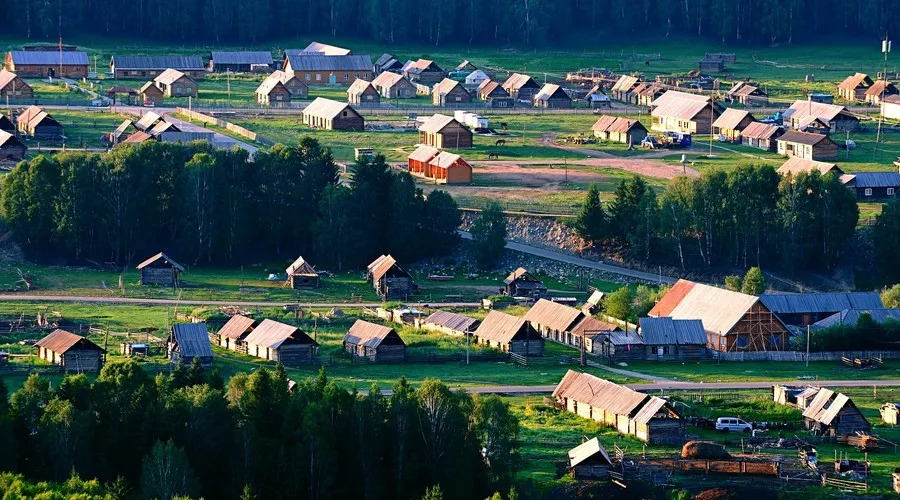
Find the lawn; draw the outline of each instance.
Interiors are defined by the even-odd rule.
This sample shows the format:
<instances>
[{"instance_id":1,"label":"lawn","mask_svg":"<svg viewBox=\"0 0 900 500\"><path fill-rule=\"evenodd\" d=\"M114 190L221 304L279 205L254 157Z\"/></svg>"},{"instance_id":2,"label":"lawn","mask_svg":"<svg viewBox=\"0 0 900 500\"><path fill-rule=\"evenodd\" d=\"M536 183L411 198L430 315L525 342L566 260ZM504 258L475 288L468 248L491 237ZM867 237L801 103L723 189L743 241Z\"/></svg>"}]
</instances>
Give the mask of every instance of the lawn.
<instances>
[{"instance_id":1,"label":"lawn","mask_svg":"<svg viewBox=\"0 0 900 500\"><path fill-rule=\"evenodd\" d=\"M48 110L52 117L62 125L65 139L61 141L48 141L44 140L38 141L25 137L23 142L30 148L31 153L38 152L41 147L59 147L64 146L68 149L91 148L98 148L107 147L102 135L112 131L128 117L121 114L101 109L86 111L82 111L63 109Z\"/></svg>"},{"instance_id":2,"label":"lawn","mask_svg":"<svg viewBox=\"0 0 900 500\"><path fill-rule=\"evenodd\" d=\"M804 363L786 362L742 362L738 361L722 362L711 361L693 362L681 362L629 361L627 369L673 380L693 382L766 381L770 380L804 382L812 383L818 380L860 380L864 379L887 380L900 378L900 361L886 360L883 366L877 369L861 370L846 367L838 361L830 362L810 362L808 369Z\"/></svg>"}]
</instances>

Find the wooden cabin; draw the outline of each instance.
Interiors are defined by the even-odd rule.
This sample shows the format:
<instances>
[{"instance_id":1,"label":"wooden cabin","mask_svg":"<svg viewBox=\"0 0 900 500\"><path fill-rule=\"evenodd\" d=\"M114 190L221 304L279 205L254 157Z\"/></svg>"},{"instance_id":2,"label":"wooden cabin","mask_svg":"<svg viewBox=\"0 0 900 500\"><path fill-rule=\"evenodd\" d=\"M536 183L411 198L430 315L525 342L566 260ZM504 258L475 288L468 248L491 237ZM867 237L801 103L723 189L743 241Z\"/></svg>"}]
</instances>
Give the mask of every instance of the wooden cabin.
<instances>
[{"instance_id":1,"label":"wooden cabin","mask_svg":"<svg viewBox=\"0 0 900 500\"><path fill-rule=\"evenodd\" d=\"M163 91L158 88L153 81L148 81L140 88L138 94L143 104L151 103L154 105L158 105L162 103L165 97Z\"/></svg>"},{"instance_id":2,"label":"wooden cabin","mask_svg":"<svg viewBox=\"0 0 900 500\"><path fill-rule=\"evenodd\" d=\"M543 356L544 350L544 340L536 330L524 319L498 311L492 309L484 319L473 334L478 344L484 345L504 352L508 352L525 356Z\"/></svg>"},{"instance_id":3,"label":"wooden cabin","mask_svg":"<svg viewBox=\"0 0 900 500\"><path fill-rule=\"evenodd\" d=\"M356 79L372 80L373 65L369 55L326 55L310 53L287 53L282 69L285 72L293 75L307 85L316 85L327 84L331 85L342 84L347 85Z\"/></svg>"},{"instance_id":4,"label":"wooden cabin","mask_svg":"<svg viewBox=\"0 0 900 500\"><path fill-rule=\"evenodd\" d=\"M403 65L396 57L388 53L384 53L374 62L374 68L376 75L386 72L393 72L402 71Z\"/></svg>"},{"instance_id":5,"label":"wooden cabin","mask_svg":"<svg viewBox=\"0 0 900 500\"><path fill-rule=\"evenodd\" d=\"M196 358L203 368L211 368L213 357L209 335L207 330L206 323L177 323L172 325L171 332L167 342L167 353L171 364L178 364L191 365Z\"/></svg>"},{"instance_id":6,"label":"wooden cabin","mask_svg":"<svg viewBox=\"0 0 900 500\"><path fill-rule=\"evenodd\" d=\"M27 148L16 136L4 130L0 130L0 162L16 162L21 161L24 159ZM0 119L4 119L1 115Z\"/></svg>"},{"instance_id":7,"label":"wooden cabin","mask_svg":"<svg viewBox=\"0 0 900 500\"><path fill-rule=\"evenodd\" d=\"M281 80L280 76L273 73L267 76L260 85L256 88L257 103L267 106L276 105L282 105L291 102L292 97L292 93L284 84Z\"/></svg>"},{"instance_id":8,"label":"wooden cabin","mask_svg":"<svg viewBox=\"0 0 900 500\"><path fill-rule=\"evenodd\" d=\"M602 115L592 127L592 132L595 137L599 139L633 145L640 144L649 133L644 125L640 121L626 118L606 115Z\"/></svg>"},{"instance_id":9,"label":"wooden cabin","mask_svg":"<svg viewBox=\"0 0 900 500\"><path fill-rule=\"evenodd\" d=\"M838 155L838 145L830 139L827 135L796 130L789 130L776 139L777 145L777 152L782 155L792 157L797 157L802 159L819 161L836 159Z\"/></svg>"},{"instance_id":10,"label":"wooden cabin","mask_svg":"<svg viewBox=\"0 0 900 500\"><path fill-rule=\"evenodd\" d=\"M568 338L568 345L580 351L582 348L582 340L584 343L584 352L591 354L602 354L603 346L607 338L611 336L620 329L617 325L599 320L589 315L585 314L580 321L570 328L570 334Z\"/></svg>"},{"instance_id":11,"label":"wooden cabin","mask_svg":"<svg viewBox=\"0 0 900 500\"><path fill-rule=\"evenodd\" d=\"M268 319L265 319L244 337L243 342L248 355L287 365L311 364L315 361L316 351L319 344L297 327Z\"/></svg>"},{"instance_id":12,"label":"wooden cabin","mask_svg":"<svg viewBox=\"0 0 900 500\"><path fill-rule=\"evenodd\" d=\"M896 403L892 403L888 402L883 404L880 408L880 413L883 423L894 426L898 425L898 420L900 420L900 406Z\"/></svg>"},{"instance_id":13,"label":"wooden cabin","mask_svg":"<svg viewBox=\"0 0 900 500\"><path fill-rule=\"evenodd\" d=\"M113 55L110 60L110 69L116 80L135 79L141 80L155 78L168 69L177 70L196 80L205 78L206 72L202 57L198 56L155 56L133 55Z\"/></svg>"},{"instance_id":14,"label":"wooden cabin","mask_svg":"<svg viewBox=\"0 0 900 500\"><path fill-rule=\"evenodd\" d=\"M433 105L442 107L449 106L456 106L472 102L472 96L461 82L445 78L440 82L435 84L432 90L432 101Z\"/></svg>"},{"instance_id":15,"label":"wooden cabin","mask_svg":"<svg viewBox=\"0 0 900 500\"><path fill-rule=\"evenodd\" d=\"M487 80L480 85L479 86L476 91L479 99L487 103L492 107L512 107L514 102L513 98L509 94L502 86L499 82Z\"/></svg>"},{"instance_id":16,"label":"wooden cabin","mask_svg":"<svg viewBox=\"0 0 900 500\"><path fill-rule=\"evenodd\" d=\"M155 85L166 97L191 97L196 98L198 94L198 84L194 79L181 71L170 68L164 71L153 80Z\"/></svg>"},{"instance_id":17,"label":"wooden cabin","mask_svg":"<svg viewBox=\"0 0 900 500\"><path fill-rule=\"evenodd\" d=\"M39 358L61 367L64 371L83 372L98 372L102 368L105 351L100 347L86 338L61 329L57 329L34 344Z\"/></svg>"},{"instance_id":18,"label":"wooden cabin","mask_svg":"<svg viewBox=\"0 0 900 500\"><path fill-rule=\"evenodd\" d=\"M871 425L849 397L843 394L835 392L825 388L821 388L813 400L803 413L804 423L805 428L818 434L835 437L853 435L859 432L871 432Z\"/></svg>"},{"instance_id":19,"label":"wooden cabin","mask_svg":"<svg viewBox=\"0 0 900 500\"><path fill-rule=\"evenodd\" d=\"M409 61L401 69L402 73L409 81L427 85L440 82L445 77L445 73L433 60L419 59L416 61Z\"/></svg>"},{"instance_id":20,"label":"wooden cabin","mask_svg":"<svg viewBox=\"0 0 900 500\"><path fill-rule=\"evenodd\" d=\"M184 271L184 267L173 260L164 253L161 252L140 263L137 268L140 273L140 285L150 285L177 286L180 281L180 276Z\"/></svg>"},{"instance_id":21,"label":"wooden cabin","mask_svg":"<svg viewBox=\"0 0 900 500\"><path fill-rule=\"evenodd\" d=\"M267 51L213 51L210 53L209 70L216 73L245 73L258 72L267 73L271 71L276 67L271 52Z\"/></svg>"},{"instance_id":22,"label":"wooden cabin","mask_svg":"<svg viewBox=\"0 0 900 500\"><path fill-rule=\"evenodd\" d=\"M14 122L8 117L0 112L0 130L14 135L16 132L16 126Z\"/></svg>"},{"instance_id":23,"label":"wooden cabin","mask_svg":"<svg viewBox=\"0 0 900 500\"><path fill-rule=\"evenodd\" d=\"M565 109L572 108L573 103L570 97L561 86L554 84L545 84L533 98L533 103L535 107L549 109Z\"/></svg>"},{"instance_id":24,"label":"wooden cabin","mask_svg":"<svg viewBox=\"0 0 900 500\"><path fill-rule=\"evenodd\" d=\"M380 104L380 94L370 81L360 79L356 79L347 91L348 97L348 103L356 105L366 105L370 106Z\"/></svg>"},{"instance_id":25,"label":"wooden cabin","mask_svg":"<svg viewBox=\"0 0 900 500\"><path fill-rule=\"evenodd\" d=\"M235 314L221 327L217 333L219 346L229 350L246 353L247 352L244 340L259 322L251 318L239 314Z\"/></svg>"},{"instance_id":26,"label":"wooden cabin","mask_svg":"<svg viewBox=\"0 0 900 500\"><path fill-rule=\"evenodd\" d=\"M737 82L726 94L726 98L732 102L736 102L747 107L754 107L767 106L769 103L769 98L766 92L754 85L744 82Z\"/></svg>"},{"instance_id":27,"label":"wooden cabin","mask_svg":"<svg viewBox=\"0 0 900 500\"><path fill-rule=\"evenodd\" d=\"M859 172L841 176L841 181L845 187L854 191L858 201L869 201L886 200L897 196L900 191L900 173L896 172Z\"/></svg>"},{"instance_id":28,"label":"wooden cabin","mask_svg":"<svg viewBox=\"0 0 900 500\"><path fill-rule=\"evenodd\" d=\"M63 129L61 124L45 111L36 106L30 106L24 111L18 115L16 125L20 135L26 135L37 140L60 140L63 136Z\"/></svg>"},{"instance_id":29,"label":"wooden cabin","mask_svg":"<svg viewBox=\"0 0 900 500\"><path fill-rule=\"evenodd\" d=\"M610 94L613 99L624 102L629 102L634 89L640 82L641 78L637 76L627 75L621 75L610 90Z\"/></svg>"},{"instance_id":30,"label":"wooden cabin","mask_svg":"<svg viewBox=\"0 0 900 500\"><path fill-rule=\"evenodd\" d=\"M422 177L424 177L430 161L440 154L440 150L431 146L419 145L414 152L409 155L408 160L408 170L410 174Z\"/></svg>"},{"instance_id":31,"label":"wooden cabin","mask_svg":"<svg viewBox=\"0 0 900 500\"><path fill-rule=\"evenodd\" d=\"M838 97L851 103L864 101L866 92L874 83L870 77L866 74L857 72L853 75L847 77L838 85L837 90Z\"/></svg>"},{"instance_id":32,"label":"wooden cabin","mask_svg":"<svg viewBox=\"0 0 900 500\"><path fill-rule=\"evenodd\" d=\"M508 275L504 280L504 285L502 293L511 297L525 297L537 299L542 298L547 296L547 288L542 281L522 267L519 267Z\"/></svg>"},{"instance_id":33,"label":"wooden cabin","mask_svg":"<svg viewBox=\"0 0 900 500\"><path fill-rule=\"evenodd\" d=\"M6 56L4 66L6 70L15 73L24 78L45 78L49 77L79 79L87 77L89 72L89 62L87 54L83 51L71 50L60 51L55 49L53 50L32 50L10 51Z\"/></svg>"},{"instance_id":34,"label":"wooden cabin","mask_svg":"<svg viewBox=\"0 0 900 500\"><path fill-rule=\"evenodd\" d=\"M479 326L480 321L474 318L460 314L448 311L436 311L427 317L416 322L417 327L428 331L432 331L453 336L463 336L470 335Z\"/></svg>"},{"instance_id":35,"label":"wooden cabin","mask_svg":"<svg viewBox=\"0 0 900 500\"><path fill-rule=\"evenodd\" d=\"M317 128L329 130L345 130L362 131L365 127L365 122L363 117L353 108L349 104L318 97L302 111L303 123L312 128Z\"/></svg>"},{"instance_id":36,"label":"wooden cabin","mask_svg":"<svg viewBox=\"0 0 900 500\"><path fill-rule=\"evenodd\" d=\"M529 310L524 317L543 337L559 343L576 346L573 330L586 316L578 309L556 302L541 298Z\"/></svg>"},{"instance_id":37,"label":"wooden cabin","mask_svg":"<svg viewBox=\"0 0 900 500\"><path fill-rule=\"evenodd\" d=\"M287 282L292 289L312 289L317 288L320 284L320 277L316 270L300 255L286 270Z\"/></svg>"},{"instance_id":38,"label":"wooden cabin","mask_svg":"<svg viewBox=\"0 0 900 500\"><path fill-rule=\"evenodd\" d=\"M717 73L725 71L725 64L723 60L715 58L705 57L698 62L698 68L701 73Z\"/></svg>"},{"instance_id":39,"label":"wooden cabin","mask_svg":"<svg viewBox=\"0 0 900 500\"><path fill-rule=\"evenodd\" d=\"M822 176L832 173L838 176L845 174L836 164L832 163L809 160L803 159L795 156L789 158L777 169L777 173L782 176L790 174L795 177L802 173L810 173L817 170ZM785 317L781 315L779 311L773 311L777 314L785 321ZM765 295L761 297L766 303Z\"/></svg>"},{"instance_id":40,"label":"wooden cabin","mask_svg":"<svg viewBox=\"0 0 900 500\"><path fill-rule=\"evenodd\" d=\"M533 102L535 96L542 88L533 78L526 74L512 73L502 85L503 89L515 100Z\"/></svg>"},{"instance_id":41,"label":"wooden cabin","mask_svg":"<svg viewBox=\"0 0 900 500\"><path fill-rule=\"evenodd\" d=\"M429 146L441 149L449 149L470 148L473 144L473 134L471 130L451 116L439 114L436 114L426 120L419 128L420 143Z\"/></svg>"},{"instance_id":42,"label":"wooden cabin","mask_svg":"<svg viewBox=\"0 0 900 500\"><path fill-rule=\"evenodd\" d=\"M697 361L706 357L707 336L702 322L698 319L683 319L677 320L667 317L646 317L639 319L639 334L643 342L646 359L653 360L684 360Z\"/></svg>"},{"instance_id":43,"label":"wooden cabin","mask_svg":"<svg viewBox=\"0 0 900 500\"><path fill-rule=\"evenodd\" d=\"M416 95L416 87L406 78L402 75L391 71L384 71L373 80L372 84L384 99L403 99L414 98Z\"/></svg>"},{"instance_id":44,"label":"wooden cabin","mask_svg":"<svg viewBox=\"0 0 900 500\"><path fill-rule=\"evenodd\" d=\"M595 342L598 346L592 352L613 361L646 360L646 350L643 344L643 340L636 330L622 330L618 328L608 332Z\"/></svg>"},{"instance_id":45,"label":"wooden cabin","mask_svg":"<svg viewBox=\"0 0 900 500\"><path fill-rule=\"evenodd\" d=\"M818 392L820 388L811 386L801 387L792 387L775 383L773 386L773 401L778 404L796 408L802 411L806 409L813 400Z\"/></svg>"},{"instance_id":46,"label":"wooden cabin","mask_svg":"<svg viewBox=\"0 0 900 500\"><path fill-rule=\"evenodd\" d=\"M312 41L304 49L284 49L285 58L289 56L306 55L344 56L353 54L352 50L347 48L327 44L316 41Z\"/></svg>"},{"instance_id":47,"label":"wooden cabin","mask_svg":"<svg viewBox=\"0 0 900 500\"><path fill-rule=\"evenodd\" d=\"M382 300L403 299L410 297L417 290L410 274L401 267L391 255L383 255L368 265L368 278L372 284L376 292Z\"/></svg>"},{"instance_id":48,"label":"wooden cabin","mask_svg":"<svg viewBox=\"0 0 900 500\"><path fill-rule=\"evenodd\" d=\"M437 184L468 184L472 182L473 174L473 169L460 155L443 151L428 162L426 166L425 177L431 179Z\"/></svg>"},{"instance_id":49,"label":"wooden cabin","mask_svg":"<svg viewBox=\"0 0 900 500\"><path fill-rule=\"evenodd\" d=\"M4 101L8 98L11 102L17 99L27 99L33 97L33 88L29 85L16 74L4 69L0 69L0 96Z\"/></svg>"},{"instance_id":50,"label":"wooden cabin","mask_svg":"<svg viewBox=\"0 0 900 500\"><path fill-rule=\"evenodd\" d=\"M883 80L877 80L871 87L866 90L864 98L865 102L868 104L876 106L880 106L884 98L900 93L894 84Z\"/></svg>"},{"instance_id":51,"label":"wooden cabin","mask_svg":"<svg viewBox=\"0 0 900 500\"><path fill-rule=\"evenodd\" d=\"M783 114L783 123L787 127L802 131L817 132L825 133L854 131L858 129L860 122L859 117L850 112L843 106L817 102L810 100L797 100Z\"/></svg>"},{"instance_id":52,"label":"wooden cabin","mask_svg":"<svg viewBox=\"0 0 900 500\"><path fill-rule=\"evenodd\" d=\"M584 100L590 109L605 108L611 108L611 100L601 85L598 84L588 90L587 94L584 96Z\"/></svg>"},{"instance_id":53,"label":"wooden cabin","mask_svg":"<svg viewBox=\"0 0 900 500\"><path fill-rule=\"evenodd\" d=\"M720 114L719 107L706 96L670 90L654 101L651 107L652 125L650 129L663 132L672 131L693 134L709 134L712 129L712 124Z\"/></svg>"},{"instance_id":54,"label":"wooden cabin","mask_svg":"<svg viewBox=\"0 0 900 500\"><path fill-rule=\"evenodd\" d=\"M609 473L613 466L612 460L596 436L595 437L584 442L572 449L568 453L568 469L573 478L577 480L589 480L604 479L609 477Z\"/></svg>"},{"instance_id":55,"label":"wooden cabin","mask_svg":"<svg viewBox=\"0 0 900 500\"><path fill-rule=\"evenodd\" d=\"M741 132L741 140L742 144L762 150L773 152L777 150L777 138L784 133L783 129L774 125L758 122L754 122L747 125Z\"/></svg>"},{"instance_id":56,"label":"wooden cabin","mask_svg":"<svg viewBox=\"0 0 900 500\"><path fill-rule=\"evenodd\" d=\"M748 111L734 108L727 108L722 113L712 124L713 130L713 134L719 136L727 141L737 143L741 143L741 133L750 124L757 121Z\"/></svg>"},{"instance_id":57,"label":"wooden cabin","mask_svg":"<svg viewBox=\"0 0 900 500\"><path fill-rule=\"evenodd\" d=\"M357 320L351 327L343 339L343 345L345 352L356 358L365 358L374 362L401 362L406 360L406 345L400 336L391 328L361 320Z\"/></svg>"},{"instance_id":58,"label":"wooden cabin","mask_svg":"<svg viewBox=\"0 0 900 500\"><path fill-rule=\"evenodd\" d=\"M467 72L477 71L479 69L475 65L468 60L464 60L455 67L453 71L458 72L466 71Z\"/></svg>"}]
</instances>

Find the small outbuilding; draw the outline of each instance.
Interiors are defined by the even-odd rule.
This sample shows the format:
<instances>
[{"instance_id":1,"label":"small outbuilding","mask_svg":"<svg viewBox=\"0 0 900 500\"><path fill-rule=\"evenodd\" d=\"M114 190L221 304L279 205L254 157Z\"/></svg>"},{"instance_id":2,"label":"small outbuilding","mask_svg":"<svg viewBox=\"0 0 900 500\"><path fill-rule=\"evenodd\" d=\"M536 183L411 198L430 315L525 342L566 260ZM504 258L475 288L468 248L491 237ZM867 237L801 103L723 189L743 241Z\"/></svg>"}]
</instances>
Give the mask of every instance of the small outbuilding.
<instances>
[{"instance_id":1,"label":"small outbuilding","mask_svg":"<svg viewBox=\"0 0 900 500\"><path fill-rule=\"evenodd\" d=\"M365 127L365 122L363 117L352 107L348 103L344 103L324 98L318 97L303 110L302 115L304 124L312 128L316 128L330 130L343 130L362 131Z\"/></svg>"},{"instance_id":2,"label":"small outbuilding","mask_svg":"<svg viewBox=\"0 0 900 500\"><path fill-rule=\"evenodd\" d=\"M180 281L180 276L184 271L184 267L179 264L162 252L159 253L147 259L139 264L137 268L140 273L140 285L154 285L177 286Z\"/></svg>"},{"instance_id":3,"label":"small outbuilding","mask_svg":"<svg viewBox=\"0 0 900 500\"><path fill-rule=\"evenodd\" d=\"M230 72L244 73L255 72L271 72L275 65L271 52L265 51L239 51L235 52L217 51L213 51L210 55L209 67L210 71L219 73Z\"/></svg>"},{"instance_id":4,"label":"small outbuilding","mask_svg":"<svg viewBox=\"0 0 900 500\"><path fill-rule=\"evenodd\" d=\"M519 267L508 275L504 280L504 287L502 290L503 294L513 297L526 297L536 299L546 297L548 292L547 288L542 281L522 267Z\"/></svg>"},{"instance_id":5,"label":"small outbuilding","mask_svg":"<svg viewBox=\"0 0 900 500\"><path fill-rule=\"evenodd\" d=\"M198 84L194 79L181 71L169 68L154 79L154 83L165 96L172 97L191 97L196 98L198 94Z\"/></svg>"},{"instance_id":6,"label":"small outbuilding","mask_svg":"<svg viewBox=\"0 0 900 500\"><path fill-rule=\"evenodd\" d=\"M400 74L389 71L384 71L373 80L372 84L383 98L389 99L412 98L416 97L416 87L407 78Z\"/></svg>"},{"instance_id":7,"label":"small outbuilding","mask_svg":"<svg viewBox=\"0 0 900 500\"><path fill-rule=\"evenodd\" d=\"M633 145L640 144L649 133L645 126L639 121L622 117L617 117L606 115L599 118L592 127L592 132L595 137L599 139Z\"/></svg>"},{"instance_id":8,"label":"small outbuilding","mask_svg":"<svg viewBox=\"0 0 900 500\"><path fill-rule=\"evenodd\" d=\"M289 89L287 89L279 77L273 73L266 77L256 90L257 103L268 106L277 105L282 105L291 102L292 95Z\"/></svg>"},{"instance_id":9,"label":"small outbuilding","mask_svg":"<svg viewBox=\"0 0 900 500\"><path fill-rule=\"evenodd\" d=\"M705 57L699 61L698 66L700 73L717 73L725 71L725 64L722 59L707 57Z\"/></svg>"},{"instance_id":10,"label":"small outbuilding","mask_svg":"<svg viewBox=\"0 0 900 500\"><path fill-rule=\"evenodd\" d=\"M38 140L58 140L63 138L63 129L61 124L45 111L36 106L30 106L17 117L16 125L20 135L26 135Z\"/></svg>"},{"instance_id":11,"label":"small outbuilding","mask_svg":"<svg viewBox=\"0 0 900 500\"><path fill-rule=\"evenodd\" d=\"M656 318L646 317L639 319L639 332L643 342L647 359L666 360L690 360L695 361L703 359L706 353L707 335L701 320L697 319L685 319L675 320L669 317L660 317Z\"/></svg>"},{"instance_id":12,"label":"small outbuilding","mask_svg":"<svg viewBox=\"0 0 900 500\"><path fill-rule=\"evenodd\" d=\"M512 73L502 85L502 86L513 99L522 101L533 102L534 97L542 88L533 78L526 74Z\"/></svg>"},{"instance_id":13,"label":"small outbuilding","mask_svg":"<svg viewBox=\"0 0 900 500\"><path fill-rule=\"evenodd\" d=\"M347 91L348 97L348 103L356 105L366 105L370 106L380 104L380 94L371 82L361 79L356 79Z\"/></svg>"},{"instance_id":14,"label":"small outbuilding","mask_svg":"<svg viewBox=\"0 0 900 500\"><path fill-rule=\"evenodd\" d=\"M417 290L410 274L401 267L391 255L382 255L368 266L368 278L372 284L376 292L382 300L399 299L405 299L412 295Z\"/></svg>"},{"instance_id":15,"label":"small outbuilding","mask_svg":"<svg viewBox=\"0 0 900 500\"><path fill-rule=\"evenodd\" d=\"M440 150L431 146L419 145L414 152L409 155L408 160L408 170L410 174L418 176L425 177L430 161L440 154Z\"/></svg>"},{"instance_id":16,"label":"small outbuilding","mask_svg":"<svg viewBox=\"0 0 900 500\"><path fill-rule=\"evenodd\" d=\"M544 350L544 340L541 336L525 319L494 310L491 310L474 332L477 343L505 352L508 352L524 356L543 356Z\"/></svg>"},{"instance_id":17,"label":"small outbuilding","mask_svg":"<svg viewBox=\"0 0 900 500\"><path fill-rule=\"evenodd\" d=\"M470 335L479 325L480 321L474 318L449 311L436 311L424 319L417 321L418 327L422 329L454 336L463 336Z\"/></svg>"},{"instance_id":18,"label":"small outbuilding","mask_svg":"<svg viewBox=\"0 0 900 500\"><path fill-rule=\"evenodd\" d=\"M741 141L741 133L750 124L757 121L747 110L732 108L727 108L722 113L712 124L714 135L718 135L726 141L738 143Z\"/></svg>"},{"instance_id":19,"label":"small outbuilding","mask_svg":"<svg viewBox=\"0 0 900 500\"><path fill-rule=\"evenodd\" d=\"M473 176L473 170L470 164L463 159L460 155L443 151L428 162L426 169L426 177L431 179L437 184L468 184L472 182Z\"/></svg>"},{"instance_id":20,"label":"small outbuilding","mask_svg":"<svg viewBox=\"0 0 900 500\"><path fill-rule=\"evenodd\" d=\"M317 288L320 284L320 277L317 271L300 255L286 270L287 284L293 289L312 289Z\"/></svg>"},{"instance_id":21,"label":"small outbuilding","mask_svg":"<svg viewBox=\"0 0 900 500\"><path fill-rule=\"evenodd\" d=\"M85 372L98 372L102 367L105 351L100 347L86 338L61 329L57 329L34 344L37 349L37 354L39 358L61 367L64 371Z\"/></svg>"},{"instance_id":22,"label":"small outbuilding","mask_svg":"<svg viewBox=\"0 0 900 500\"><path fill-rule=\"evenodd\" d=\"M769 98L767 93L758 87L745 82L737 82L726 94L726 98L745 106L752 107L765 106L769 104Z\"/></svg>"},{"instance_id":23,"label":"small outbuilding","mask_svg":"<svg viewBox=\"0 0 900 500\"><path fill-rule=\"evenodd\" d=\"M574 479L583 480L603 479L608 477L610 470L613 466L612 460L598 438L596 437L586 441L572 449L568 453L568 468Z\"/></svg>"},{"instance_id":24,"label":"small outbuilding","mask_svg":"<svg viewBox=\"0 0 900 500\"><path fill-rule=\"evenodd\" d=\"M533 102L535 107L550 109L566 109L572 107L572 100L562 87L556 84L545 84L535 96Z\"/></svg>"},{"instance_id":25,"label":"small outbuilding","mask_svg":"<svg viewBox=\"0 0 900 500\"><path fill-rule=\"evenodd\" d=\"M13 100L18 99L25 99L33 97L33 88L29 85L16 74L5 69L0 69L0 98Z\"/></svg>"},{"instance_id":26,"label":"small outbuilding","mask_svg":"<svg viewBox=\"0 0 900 500\"><path fill-rule=\"evenodd\" d=\"M210 340L206 325L206 323L179 323L172 325L171 333L167 342L167 353L171 363L178 364L191 365L196 358L203 368L211 368L213 357Z\"/></svg>"},{"instance_id":27,"label":"small outbuilding","mask_svg":"<svg viewBox=\"0 0 900 500\"><path fill-rule=\"evenodd\" d=\"M148 81L139 89L138 94L142 104L148 104L159 105L164 99L164 93L152 81Z\"/></svg>"},{"instance_id":28,"label":"small outbuilding","mask_svg":"<svg viewBox=\"0 0 900 500\"><path fill-rule=\"evenodd\" d=\"M870 87L865 91L865 103L876 106L881 106L882 100L889 96L898 94L898 88L892 83L882 80L878 80Z\"/></svg>"},{"instance_id":29,"label":"small outbuilding","mask_svg":"<svg viewBox=\"0 0 900 500\"><path fill-rule=\"evenodd\" d=\"M234 351L246 353L247 352L244 340L259 322L255 320L239 314L235 314L221 327L217 333L219 346Z\"/></svg>"},{"instance_id":30,"label":"small outbuilding","mask_svg":"<svg viewBox=\"0 0 900 500\"><path fill-rule=\"evenodd\" d=\"M0 130L0 162L17 162L24 159L27 148L16 136L4 130Z\"/></svg>"},{"instance_id":31,"label":"small outbuilding","mask_svg":"<svg viewBox=\"0 0 900 500\"><path fill-rule=\"evenodd\" d=\"M309 364L314 362L317 348L319 344L297 327L268 319L265 319L246 336L243 340L248 355L287 365Z\"/></svg>"},{"instance_id":32,"label":"small outbuilding","mask_svg":"<svg viewBox=\"0 0 900 500\"><path fill-rule=\"evenodd\" d=\"M343 339L344 350L354 358L366 358L374 362L403 362L406 358L406 344L393 328L361 320L357 320L351 327Z\"/></svg>"},{"instance_id":33,"label":"small outbuilding","mask_svg":"<svg viewBox=\"0 0 900 500\"><path fill-rule=\"evenodd\" d=\"M440 114L436 114L425 120L423 124L419 127L420 143L429 146L441 149L449 149L470 148L473 144L473 134L471 130L451 116Z\"/></svg>"},{"instance_id":34,"label":"small outbuilding","mask_svg":"<svg viewBox=\"0 0 900 500\"><path fill-rule=\"evenodd\" d=\"M883 423L894 426L898 425L898 420L900 420L900 406L896 403L892 403L884 403L880 408L880 413Z\"/></svg>"},{"instance_id":35,"label":"small outbuilding","mask_svg":"<svg viewBox=\"0 0 900 500\"><path fill-rule=\"evenodd\" d=\"M835 437L853 435L860 431L868 433L871 429L871 425L849 397L841 393L837 393L825 388L821 388L803 413L805 428L819 434Z\"/></svg>"}]
</instances>

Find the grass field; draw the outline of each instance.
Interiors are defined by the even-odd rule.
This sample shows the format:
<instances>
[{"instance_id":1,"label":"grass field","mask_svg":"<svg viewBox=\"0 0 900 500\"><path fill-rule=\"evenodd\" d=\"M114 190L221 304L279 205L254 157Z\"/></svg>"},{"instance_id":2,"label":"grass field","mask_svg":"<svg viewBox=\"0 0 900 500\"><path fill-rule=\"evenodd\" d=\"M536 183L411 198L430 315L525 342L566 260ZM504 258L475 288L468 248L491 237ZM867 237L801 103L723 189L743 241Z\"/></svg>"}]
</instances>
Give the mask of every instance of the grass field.
<instances>
[{"instance_id":1,"label":"grass field","mask_svg":"<svg viewBox=\"0 0 900 500\"><path fill-rule=\"evenodd\" d=\"M713 361L693 362L664 362L642 361L628 362L627 369L668 379L689 382L717 382L778 380L813 383L818 380L859 380L863 379L888 380L900 378L900 361L886 360L883 366L876 369L862 370L849 368L837 361L810 362L808 369L803 363L783 362L718 362Z\"/></svg>"}]
</instances>

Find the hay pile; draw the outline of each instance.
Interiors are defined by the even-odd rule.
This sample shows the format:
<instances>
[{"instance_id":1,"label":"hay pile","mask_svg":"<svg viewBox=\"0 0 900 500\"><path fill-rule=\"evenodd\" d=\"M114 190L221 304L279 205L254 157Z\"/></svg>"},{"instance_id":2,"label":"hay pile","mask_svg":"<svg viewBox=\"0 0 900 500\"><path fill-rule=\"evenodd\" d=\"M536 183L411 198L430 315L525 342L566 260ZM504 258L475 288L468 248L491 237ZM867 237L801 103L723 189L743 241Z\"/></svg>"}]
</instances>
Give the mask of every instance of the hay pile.
<instances>
[{"instance_id":1,"label":"hay pile","mask_svg":"<svg viewBox=\"0 0 900 500\"><path fill-rule=\"evenodd\" d=\"M704 459L727 459L732 457L725 449L723 445L717 443L705 441L689 441L683 445L681 453L681 458Z\"/></svg>"}]
</instances>

